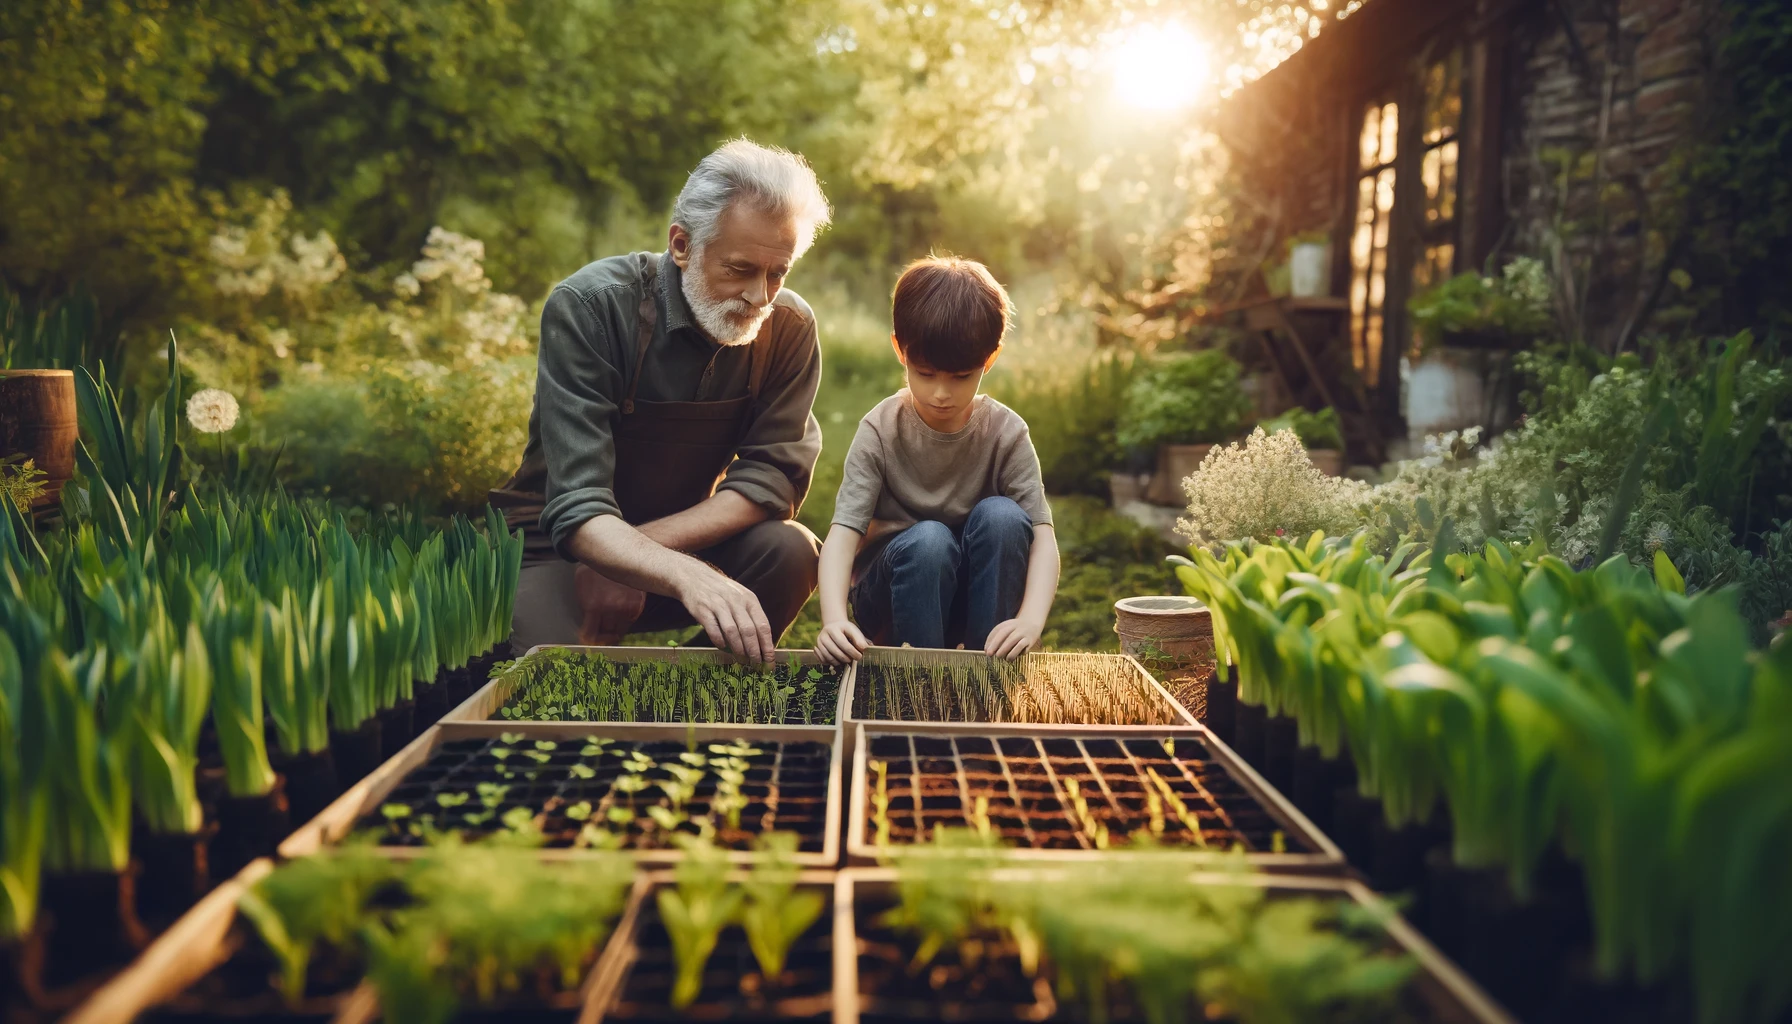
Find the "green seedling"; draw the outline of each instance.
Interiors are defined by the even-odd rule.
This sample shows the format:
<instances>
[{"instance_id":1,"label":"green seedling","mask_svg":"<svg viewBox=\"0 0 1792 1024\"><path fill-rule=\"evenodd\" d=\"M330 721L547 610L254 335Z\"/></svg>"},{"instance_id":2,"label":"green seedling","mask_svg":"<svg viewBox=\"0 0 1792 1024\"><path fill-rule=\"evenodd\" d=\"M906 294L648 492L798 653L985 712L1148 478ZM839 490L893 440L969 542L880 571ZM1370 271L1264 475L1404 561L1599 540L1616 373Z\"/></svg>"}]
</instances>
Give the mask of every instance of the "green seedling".
<instances>
[{"instance_id":1,"label":"green seedling","mask_svg":"<svg viewBox=\"0 0 1792 1024\"><path fill-rule=\"evenodd\" d=\"M444 808L452 808L462 806L470 799L471 795L465 792L444 792L437 794L436 799L438 805Z\"/></svg>"},{"instance_id":2,"label":"green seedling","mask_svg":"<svg viewBox=\"0 0 1792 1024\"><path fill-rule=\"evenodd\" d=\"M888 816L889 800L887 789L887 779L888 763L881 760L872 760L869 765L876 777L875 789L872 795L873 817L876 829L876 845L880 848L886 847L890 840L890 824Z\"/></svg>"},{"instance_id":3,"label":"green seedling","mask_svg":"<svg viewBox=\"0 0 1792 1024\"><path fill-rule=\"evenodd\" d=\"M691 1005L700 992L704 968L713 953L722 929L734 919L745 895L726 883L728 860L713 844L682 834L675 839L686 855L675 870L676 888L661 890L656 899L659 913L672 944L676 970L670 1000L672 1008L681 1010Z\"/></svg>"},{"instance_id":4,"label":"green seedling","mask_svg":"<svg viewBox=\"0 0 1792 1024\"><path fill-rule=\"evenodd\" d=\"M582 822L589 818L593 809L590 801L581 801L566 808L563 812L564 816L573 821Z\"/></svg>"},{"instance_id":5,"label":"green seedling","mask_svg":"<svg viewBox=\"0 0 1792 1024\"><path fill-rule=\"evenodd\" d=\"M389 821L394 821L410 817L412 813L412 809L409 805L400 803L384 803L380 809L381 814Z\"/></svg>"},{"instance_id":6,"label":"green seedling","mask_svg":"<svg viewBox=\"0 0 1792 1024\"><path fill-rule=\"evenodd\" d=\"M798 873L793 861L798 837L790 833L768 833L761 836L756 844L764 859L753 870L744 885L746 901L740 912L740 920L765 981L776 986L782 978L790 946L820 917L824 904L824 896L812 890L796 891Z\"/></svg>"},{"instance_id":7,"label":"green seedling","mask_svg":"<svg viewBox=\"0 0 1792 1024\"><path fill-rule=\"evenodd\" d=\"M569 766L569 775L575 778L582 779L590 779L596 776L596 770L590 766L580 763L576 763Z\"/></svg>"}]
</instances>

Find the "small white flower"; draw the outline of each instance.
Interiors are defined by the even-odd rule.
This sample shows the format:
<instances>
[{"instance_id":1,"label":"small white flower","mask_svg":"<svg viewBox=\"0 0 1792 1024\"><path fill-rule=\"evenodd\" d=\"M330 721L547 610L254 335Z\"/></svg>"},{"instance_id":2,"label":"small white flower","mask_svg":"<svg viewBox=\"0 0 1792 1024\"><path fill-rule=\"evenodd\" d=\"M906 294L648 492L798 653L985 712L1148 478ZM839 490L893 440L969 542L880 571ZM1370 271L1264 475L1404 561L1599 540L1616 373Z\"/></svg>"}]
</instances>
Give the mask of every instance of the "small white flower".
<instances>
[{"instance_id":1,"label":"small white flower","mask_svg":"<svg viewBox=\"0 0 1792 1024\"><path fill-rule=\"evenodd\" d=\"M1481 426L1473 426L1465 430L1461 433L1460 438L1462 445L1467 448L1472 448L1478 444L1481 436L1482 430Z\"/></svg>"},{"instance_id":2,"label":"small white flower","mask_svg":"<svg viewBox=\"0 0 1792 1024\"><path fill-rule=\"evenodd\" d=\"M227 431L235 426L239 413L239 407L235 398L227 392L217 389L204 389L191 396L186 405L187 416L192 426L201 433L219 433Z\"/></svg>"},{"instance_id":3,"label":"small white flower","mask_svg":"<svg viewBox=\"0 0 1792 1024\"><path fill-rule=\"evenodd\" d=\"M421 285L417 277L408 272L399 274L393 281L393 290L400 298L407 299L414 298L420 293Z\"/></svg>"},{"instance_id":4,"label":"small white flower","mask_svg":"<svg viewBox=\"0 0 1792 1024\"><path fill-rule=\"evenodd\" d=\"M1670 527L1664 522L1658 522L1651 527L1645 539L1645 547L1652 552L1664 548L1671 540L1673 535Z\"/></svg>"}]
</instances>

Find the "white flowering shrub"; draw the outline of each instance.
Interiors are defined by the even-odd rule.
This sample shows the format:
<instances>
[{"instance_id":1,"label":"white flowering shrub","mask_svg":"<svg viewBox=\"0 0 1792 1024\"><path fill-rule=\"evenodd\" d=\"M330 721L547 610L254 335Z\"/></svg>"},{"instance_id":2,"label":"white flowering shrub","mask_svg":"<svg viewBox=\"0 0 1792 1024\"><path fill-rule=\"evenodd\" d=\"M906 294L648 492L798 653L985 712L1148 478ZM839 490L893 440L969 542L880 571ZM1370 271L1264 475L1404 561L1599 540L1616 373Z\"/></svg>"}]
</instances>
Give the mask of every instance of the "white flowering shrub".
<instances>
[{"instance_id":1,"label":"white flowering shrub","mask_svg":"<svg viewBox=\"0 0 1792 1024\"><path fill-rule=\"evenodd\" d=\"M1350 532L1362 524L1362 511L1370 496L1369 486L1359 481L1328 476L1313 465L1297 435L1289 429L1268 436L1260 427L1242 442L1213 448L1196 472L1182 484L1189 500L1186 516L1177 527L1196 544L1210 545L1250 538L1266 540L1279 535L1304 537L1317 530L1336 535Z\"/></svg>"},{"instance_id":2,"label":"white flowering shrub","mask_svg":"<svg viewBox=\"0 0 1792 1024\"><path fill-rule=\"evenodd\" d=\"M438 226L431 230L416 260L396 276L353 272L327 231L308 235L289 226L292 204L278 192L264 202L247 222L221 229L211 240L213 312L203 323L186 325L184 356L201 381L242 397L244 414L260 447L282 449L281 463L288 485L363 502L412 501L439 507L471 507L508 475L524 445L534 379L533 314L522 298L496 290L486 272L483 242ZM217 422L202 412L192 426Z\"/></svg>"}]
</instances>

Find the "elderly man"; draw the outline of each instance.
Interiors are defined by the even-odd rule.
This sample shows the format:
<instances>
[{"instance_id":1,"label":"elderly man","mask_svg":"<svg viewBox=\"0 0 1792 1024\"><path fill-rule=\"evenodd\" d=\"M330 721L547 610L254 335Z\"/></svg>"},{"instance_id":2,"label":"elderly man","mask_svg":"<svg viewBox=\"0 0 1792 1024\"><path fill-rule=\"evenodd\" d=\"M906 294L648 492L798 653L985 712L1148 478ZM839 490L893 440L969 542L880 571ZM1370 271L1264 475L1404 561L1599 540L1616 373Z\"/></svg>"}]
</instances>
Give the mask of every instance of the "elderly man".
<instances>
[{"instance_id":1,"label":"elderly man","mask_svg":"<svg viewBox=\"0 0 1792 1024\"><path fill-rule=\"evenodd\" d=\"M821 439L812 408L821 373L815 316L803 299L782 286L793 264L830 218L829 206L808 163L793 154L737 139L702 159L675 200L665 254L635 253L590 263L554 288L543 310L537 386L522 467L491 499L526 534L527 550L518 589L512 643L517 652L542 643L614 643L624 634L700 624L715 645L765 661L816 585L817 539L792 519L809 486Z\"/></svg>"}]
</instances>

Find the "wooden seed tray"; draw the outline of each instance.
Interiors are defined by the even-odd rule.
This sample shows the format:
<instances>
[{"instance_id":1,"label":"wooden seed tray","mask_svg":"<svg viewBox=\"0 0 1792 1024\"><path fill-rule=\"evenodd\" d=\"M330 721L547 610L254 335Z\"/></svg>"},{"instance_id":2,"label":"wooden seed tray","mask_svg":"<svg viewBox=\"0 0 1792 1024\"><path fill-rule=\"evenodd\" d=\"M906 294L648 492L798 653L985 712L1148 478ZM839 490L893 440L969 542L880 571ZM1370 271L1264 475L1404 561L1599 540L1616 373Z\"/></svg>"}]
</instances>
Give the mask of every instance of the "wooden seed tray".
<instances>
[{"instance_id":1,"label":"wooden seed tray","mask_svg":"<svg viewBox=\"0 0 1792 1024\"><path fill-rule=\"evenodd\" d=\"M1355 880L1258 874L1241 877L1217 874L1197 874L1189 879L1194 884L1248 884L1295 896L1343 898L1386 915L1386 933L1399 950L1414 959L1419 968L1409 985L1427 1024L1518 1024L1513 1018L1376 895ZM851 868L838 873L834 901L834 1024L858 1024L861 1007L858 930L855 906L860 900L884 907L897 902L897 871L883 868ZM1049 885L1053 871L1034 868L997 871L996 878L1035 880L1041 885Z\"/></svg>"},{"instance_id":2,"label":"wooden seed tray","mask_svg":"<svg viewBox=\"0 0 1792 1024\"><path fill-rule=\"evenodd\" d=\"M934 826L973 828L977 796L988 796L987 822L1002 835L1005 856L1019 860L1076 860L1127 855L1128 836L1151 828L1145 791L1157 788L1146 769L1154 770L1194 815L1213 854L1220 857L1235 840L1244 844L1248 862L1259 871L1340 874L1347 868L1341 851L1297 809L1203 727L1091 727L912 723L854 725L847 853L851 864L871 864L881 860L872 813L873 759L886 763L892 846L906 852L929 840ZM1074 778L1090 815L1108 828L1109 849L1101 850L1075 809L1068 781ZM1199 849L1187 839L1188 832L1166 804L1161 842L1185 850ZM1274 852L1274 832L1282 833L1284 853Z\"/></svg>"},{"instance_id":3,"label":"wooden seed tray","mask_svg":"<svg viewBox=\"0 0 1792 1024\"><path fill-rule=\"evenodd\" d=\"M235 877L217 886L124 969L66 1018L62 1024L129 1024L141 1015L172 1000L227 962L236 951L231 932L238 918L237 903L242 894L273 870L273 861L263 857L248 865ZM606 990L602 987L603 969L623 925L619 919L579 990L580 1011L577 1024L595 1024ZM372 987L365 981L341 997L334 1024L369 1024L379 1018L379 1002ZM637 875L627 906L633 907L645 892L645 875Z\"/></svg>"},{"instance_id":4,"label":"wooden seed tray","mask_svg":"<svg viewBox=\"0 0 1792 1024\"><path fill-rule=\"evenodd\" d=\"M550 646L606 658L614 663L627 664L654 661L690 664L743 664L744 659L729 653L709 648L626 646L537 645L526 652L525 657ZM441 721L487 721L515 725L518 721L501 718L500 711L515 693L516 681L504 678L492 678L482 685L464 702L449 712ZM793 654L803 666L818 666L821 662L813 650L778 649L775 662L786 663ZM850 667L842 671L839 702L835 706L835 722L843 721L851 671ZM576 724L587 725L607 723L581 722ZM662 723L617 723L622 724L666 724Z\"/></svg>"},{"instance_id":5,"label":"wooden seed tray","mask_svg":"<svg viewBox=\"0 0 1792 1024\"><path fill-rule=\"evenodd\" d=\"M987 668L993 659L980 652L873 647L866 650L843 684L843 723L937 722L979 722L981 717L966 718L946 683L927 692L939 702L930 704L924 697L917 706L896 710L888 706L890 698L881 688L877 676L883 670L917 666L945 671L958 666L975 669ZM1092 671L1114 672L1138 686L1135 695L1141 708L1138 721L1110 723L1116 725L1186 726L1198 723L1135 658L1125 655L1066 653L1028 653L1018 662L1021 669L1072 671L1085 667ZM1024 699L1003 724L1053 724L1028 711ZM1066 708L1064 717L1074 718L1077 725L1097 726L1104 725L1085 709ZM981 716L981 710L968 713Z\"/></svg>"},{"instance_id":6,"label":"wooden seed tray","mask_svg":"<svg viewBox=\"0 0 1792 1024\"><path fill-rule=\"evenodd\" d=\"M335 844L369 820L404 785L414 786L438 767L455 758L468 762L467 748L475 742L489 745L502 734L520 735L525 743L545 739L568 747L596 737L632 744L696 744L700 751L709 744L739 741L779 745L777 757L788 746L817 747L824 753L826 768L816 767L816 777L826 782L818 808L803 795L796 820L804 844L792 859L802 867L836 867L839 861L839 836L844 752L835 726L698 725L459 721L433 727L282 843L278 851L283 858L302 857L325 845ZM683 859L681 850L667 849L630 849L640 864L671 864ZM541 770L549 778L532 783L538 807L548 784L574 785L551 764ZM585 856L584 850L551 847L538 851L545 860ZM426 847L407 845L381 845L395 857L419 856ZM587 790L595 809L591 820L601 823L609 798ZM774 801L769 800L758 825L769 817L771 830L783 830ZM748 849L728 850L730 861L749 864L759 856ZM546 813L537 813L536 822L551 831L554 823ZM577 783L581 787L603 787L603 778ZM777 789L777 767L769 785ZM692 807L703 803L701 788ZM742 826L752 820L750 810Z\"/></svg>"},{"instance_id":7,"label":"wooden seed tray","mask_svg":"<svg viewBox=\"0 0 1792 1024\"><path fill-rule=\"evenodd\" d=\"M704 991L692 1009L692 1019L821 1019L831 1014L838 987L834 974L838 960L834 907L837 872L805 869L797 874L798 887L820 889L829 903L809 930L792 947L786 973L799 975L797 982L769 1014L764 1007L716 1006L731 991L738 993L740 980L759 971L738 923L725 929L705 971ZM616 936L595 973L602 974L599 1021L646 1021L687 1019L669 1006L669 982L662 988L657 974L669 968L670 949L663 947L664 931L657 924L656 893L676 884L673 872L657 871L645 874L616 929ZM805 953L826 958L817 967L824 978L806 978L795 968Z\"/></svg>"}]
</instances>

